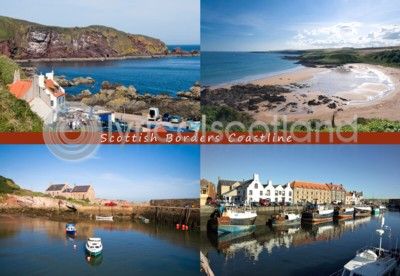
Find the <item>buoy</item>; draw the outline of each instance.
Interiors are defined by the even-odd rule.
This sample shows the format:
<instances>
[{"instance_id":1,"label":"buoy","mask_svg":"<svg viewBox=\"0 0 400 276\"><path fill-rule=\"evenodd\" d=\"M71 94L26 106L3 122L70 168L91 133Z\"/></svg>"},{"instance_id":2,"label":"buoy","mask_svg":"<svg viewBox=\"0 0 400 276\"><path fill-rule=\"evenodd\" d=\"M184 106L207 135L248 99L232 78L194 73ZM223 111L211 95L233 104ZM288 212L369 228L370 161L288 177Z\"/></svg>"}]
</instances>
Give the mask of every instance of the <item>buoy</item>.
<instances>
[{"instance_id":1,"label":"buoy","mask_svg":"<svg viewBox=\"0 0 400 276\"><path fill-rule=\"evenodd\" d=\"M87 261L90 261L91 258L89 257L91 256L87 256Z\"/></svg>"},{"instance_id":2,"label":"buoy","mask_svg":"<svg viewBox=\"0 0 400 276\"><path fill-rule=\"evenodd\" d=\"M182 225L182 230L184 231L186 226L183 224Z\"/></svg>"},{"instance_id":3,"label":"buoy","mask_svg":"<svg viewBox=\"0 0 400 276\"><path fill-rule=\"evenodd\" d=\"M176 224L176 229L179 230L180 228L180 224Z\"/></svg>"},{"instance_id":4,"label":"buoy","mask_svg":"<svg viewBox=\"0 0 400 276\"><path fill-rule=\"evenodd\" d=\"M75 243L73 246L75 250L76 248L77 247Z\"/></svg>"}]
</instances>

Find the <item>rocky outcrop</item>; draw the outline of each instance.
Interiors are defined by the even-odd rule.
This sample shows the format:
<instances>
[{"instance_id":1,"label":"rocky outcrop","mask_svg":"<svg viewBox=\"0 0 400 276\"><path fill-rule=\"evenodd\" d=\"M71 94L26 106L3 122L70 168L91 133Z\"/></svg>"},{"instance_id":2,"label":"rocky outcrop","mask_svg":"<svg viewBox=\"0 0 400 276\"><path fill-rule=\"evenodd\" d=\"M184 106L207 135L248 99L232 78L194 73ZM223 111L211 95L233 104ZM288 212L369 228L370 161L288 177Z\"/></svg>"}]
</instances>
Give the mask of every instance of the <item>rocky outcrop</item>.
<instances>
[{"instance_id":1,"label":"rocky outcrop","mask_svg":"<svg viewBox=\"0 0 400 276\"><path fill-rule=\"evenodd\" d=\"M179 115L185 118L200 119L200 86L196 83L189 91L183 92L179 92L176 97L165 94L154 95L148 94L139 94L133 86L125 86L117 84L113 84L108 82L102 82L102 89L97 93L93 94L88 90L83 90L80 94L73 96L68 94L66 98L70 101L80 101L85 104L91 106L104 106L113 111L134 114L139 114L148 111L148 108L153 107L158 107L161 113L166 113Z\"/></svg>"},{"instance_id":2,"label":"rocky outcrop","mask_svg":"<svg viewBox=\"0 0 400 276\"><path fill-rule=\"evenodd\" d=\"M68 87L82 85L87 85L95 83L95 80L91 77L78 77L74 78L71 80L66 79L66 77L64 76L56 76L55 80L56 78L57 83L63 87Z\"/></svg>"},{"instance_id":3,"label":"rocky outcrop","mask_svg":"<svg viewBox=\"0 0 400 276\"><path fill-rule=\"evenodd\" d=\"M0 17L0 54L16 59L58 58L101 58L131 56L140 56L163 55L168 53L168 49L164 43L157 39L142 35L135 35L123 32L109 27L101 26L91 26L79 28L66 28L47 26L6 17Z\"/></svg>"}]
</instances>

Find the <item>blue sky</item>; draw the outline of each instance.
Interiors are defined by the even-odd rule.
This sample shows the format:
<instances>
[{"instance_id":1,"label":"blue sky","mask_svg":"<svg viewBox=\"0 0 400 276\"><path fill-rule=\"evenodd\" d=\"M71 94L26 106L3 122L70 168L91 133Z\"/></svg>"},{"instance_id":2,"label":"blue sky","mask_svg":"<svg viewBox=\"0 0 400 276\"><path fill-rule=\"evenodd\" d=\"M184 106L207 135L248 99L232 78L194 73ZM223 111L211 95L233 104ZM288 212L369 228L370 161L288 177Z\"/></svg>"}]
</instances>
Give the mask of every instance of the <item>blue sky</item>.
<instances>
[{"instance_id":1,"label":"blue sky","mask_svg":"<svg viewBox=\"0 0 400 276\"><path fill-rule=\"evenodd\" d=\"M0 145L0 175L13 179L18 184L24 188L42 192L52 183L66 183L80 185L93 184L97 197L111 199L123 199L137 201L145 201L151 199L174 198L197 198L199 193L199 146L193 145L159 145L117 145L101 146L92 158L76 162L63 161L52 155L45 145L20 145L16 146Z\"/></svg>"},{"instance_id":2,"label":"blue sky","mask_svg":"<svg viewBox=\"0 0 400 276\"><path fill-rule=\"evenodd\" d=\"M234 0L202 0L201 7L201 36L202 50L235 51L298 49L382 46L400 45L400 5L398 1L388 0L334 0L330 1L312 0Z\"/></svg>"},{"instance_id":3,"label":"blue sky","mask_svg":"<svg viewBox=\"0 0 400 276\"><path fill-rule=\"evenodd\" d=\"M252 145L209 145L201 147L201 177L217 183L218 178L237 180L250 179L254 173L258 173L263 183L272 180L273 184L283 184L295 180L299 180L324 183L334 183L343 184L347 190L363 191L365 196L369 197L390 198L400 198L400 146L384 145L379 146L359 145L328 145L275 145L268 146Z\"/></svg>"},{"instance_id":4,"label":"blue sky","mask_svg":"<svg viewBox=\"0 0 400 276\"><path fill-rule=\"evenodd\" d=\"M65 0L61 1L47 0L19 0L17 1L2 1L0 15L8 16L35 22L47 25L53 25L67 27L95 25L104 25L113 27L123 31L135 34L143 34L155 37L160 39L168 44L199 44L200 38L200 4L199 0L124 0Z\"/></svg>"}]
</instances>

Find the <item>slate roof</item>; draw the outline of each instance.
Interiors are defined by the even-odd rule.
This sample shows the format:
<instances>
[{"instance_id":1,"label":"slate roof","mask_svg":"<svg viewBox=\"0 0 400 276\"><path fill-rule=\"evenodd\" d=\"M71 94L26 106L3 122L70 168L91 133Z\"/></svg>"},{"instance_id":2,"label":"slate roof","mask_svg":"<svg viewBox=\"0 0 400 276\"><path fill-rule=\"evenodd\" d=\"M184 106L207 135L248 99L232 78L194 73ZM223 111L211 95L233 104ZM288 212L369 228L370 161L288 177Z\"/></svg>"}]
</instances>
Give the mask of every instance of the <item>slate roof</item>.
<instances>
[{"instance_id":1,"label":"slate roof","mask_svg":"<svg viewBox=\"0 0 400 276\"><path fill-rule=\"evenodd\" d=\"M222 179L218 181L218 185L227 186L231 186L235 184L236 183L241 183L240 181L228 180L222 180Z\"/></svg>"},{"instance_id":2,"label":"slate roof","mask_svg":"<svg viewBox=\"0 0 400 276\"><path fill-rule=\"evenodd\" d=\"M46 191L60 191L64 188L66 184L53 184L55 185L50 185L47 189Z\"/></svg>"},{"instance_id":3,"label":"slate roof","mask_svg":"<svg viewBox=\"0 0 400 276\"><path fill-rule=\"evenodd\" d=\"M75 186L72 190L71 192L73 193L76 192L87 192L91 186L89 185L85 185L83 186Z\"/></svg>"}]
</instances>

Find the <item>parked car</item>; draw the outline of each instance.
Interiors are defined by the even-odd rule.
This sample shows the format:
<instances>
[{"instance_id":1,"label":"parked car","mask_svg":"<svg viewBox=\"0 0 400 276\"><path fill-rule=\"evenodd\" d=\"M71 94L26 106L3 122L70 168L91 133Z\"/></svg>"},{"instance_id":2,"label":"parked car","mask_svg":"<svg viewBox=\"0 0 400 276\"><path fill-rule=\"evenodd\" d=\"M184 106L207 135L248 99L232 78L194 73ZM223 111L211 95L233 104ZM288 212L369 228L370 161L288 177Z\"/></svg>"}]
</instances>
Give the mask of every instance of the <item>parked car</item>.
<instances>
[{"instance_id":1,"label":"parked car","mask_svg":"<svg viewBox=\"0 0 400 276\"><path fill-rule=\"evenodd\" d=\"M173 123L181 123L182 121L182 117L178 115L172 115L170 118L170 122Z\"/></svg>"},{"instance_id":2,"label":"parked car","mask_svg":"<svg viewBox=\"0 0 400 276\"><path fill-rule=\"evenodd\" d=\"M270 204L270 200L268 199L260 199L259 202L260 206L269 206Z\"/></svg>"},{"instance_id":3,"label":"parked car","mask_svg":"<svg viewBox=\"0 0 400 276\"><path fill-rule=\"evenodd\" d=\"M162 121L167 122L169 122L171 117L169 113L165 113L162 118Z\"/></svg>"},{"instance_id":4,"label":"parked car","mask_svg":"<svg viewBox=\"0 0 400 276\"><path fill-rule=\"evenodd\" d=\"M260 206L259 202L251 202L251 207L260 207Z\"/></svg>"}]
</instances>

